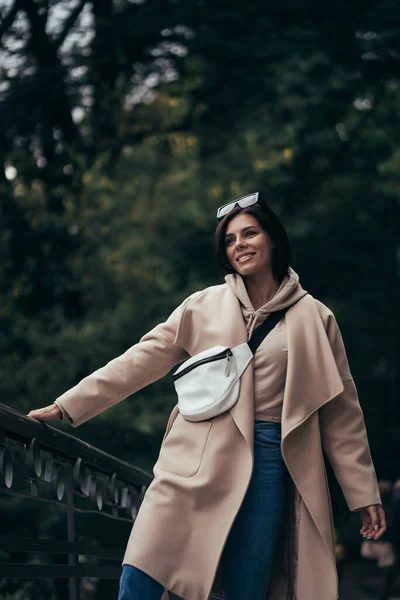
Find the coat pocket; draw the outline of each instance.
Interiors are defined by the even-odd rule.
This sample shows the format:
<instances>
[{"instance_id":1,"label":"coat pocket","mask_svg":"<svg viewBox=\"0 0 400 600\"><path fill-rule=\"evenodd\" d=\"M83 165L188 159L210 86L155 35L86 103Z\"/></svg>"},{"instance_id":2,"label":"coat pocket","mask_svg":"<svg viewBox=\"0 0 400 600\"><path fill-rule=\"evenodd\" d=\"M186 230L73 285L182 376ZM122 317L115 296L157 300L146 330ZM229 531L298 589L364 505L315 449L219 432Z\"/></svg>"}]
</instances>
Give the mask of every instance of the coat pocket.
<instances>
[{"instance_id":1,"label":"coat pocket","mask_svg":"<svg viewBox=\"0 0 400 600\"><path fill-rule=\"evenodd\" d=\"M213 419L204 421L194 422L190 422L186 420L178 413L161 446L160 453L157 461L155 467L161 470L167 471L183 477L191 477L197 472L200 466L209 434L213 424Z\"/></svg>"}]
</instances>

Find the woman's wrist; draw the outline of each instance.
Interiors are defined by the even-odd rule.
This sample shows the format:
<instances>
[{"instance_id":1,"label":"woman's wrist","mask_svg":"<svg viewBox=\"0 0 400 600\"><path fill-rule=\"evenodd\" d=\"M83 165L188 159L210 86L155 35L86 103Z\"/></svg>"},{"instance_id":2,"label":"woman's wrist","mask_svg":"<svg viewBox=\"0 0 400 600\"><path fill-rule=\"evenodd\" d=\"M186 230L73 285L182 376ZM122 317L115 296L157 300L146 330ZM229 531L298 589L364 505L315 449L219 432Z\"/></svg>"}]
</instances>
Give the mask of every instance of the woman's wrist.
<instances>
[{"instance_id":1,"label":"woman's wrist","mask_svg":"<svg viewBox=\"0 0 400 600\"><path fill-rule=\"evenodd\" d=\"M54 403L57 407L59 411L59 419L62 420L63 420L64 416L63 412L59 406L55 403Z\"/></svg>"}]
</instances>

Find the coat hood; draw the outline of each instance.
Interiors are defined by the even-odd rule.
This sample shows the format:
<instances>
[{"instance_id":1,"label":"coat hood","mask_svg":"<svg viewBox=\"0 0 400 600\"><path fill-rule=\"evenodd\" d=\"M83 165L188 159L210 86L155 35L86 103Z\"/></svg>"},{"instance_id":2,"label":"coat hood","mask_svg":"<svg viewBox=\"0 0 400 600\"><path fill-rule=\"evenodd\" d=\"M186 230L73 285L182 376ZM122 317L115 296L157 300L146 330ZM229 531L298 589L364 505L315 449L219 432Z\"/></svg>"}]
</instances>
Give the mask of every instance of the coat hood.
<instances>
[{"instance_id":1,"label":"coat hood","mask_svg":"<svg viewBox=\"0 0 400 600\"><path fill-rule=\"evenodd\" d=\"M275 312L289 306L307 294L307 291L303 289L299 281L299 275L289 266L288 271L276 293L265 305L256 310L254 308L249 297L243 278L239 273L233 273L225 276L225 280L229 288L236 296L240 301L242 313L246 323L246 329L250 338L256 326L260 325L271 312Z\"/></svg>"}]
</instances>

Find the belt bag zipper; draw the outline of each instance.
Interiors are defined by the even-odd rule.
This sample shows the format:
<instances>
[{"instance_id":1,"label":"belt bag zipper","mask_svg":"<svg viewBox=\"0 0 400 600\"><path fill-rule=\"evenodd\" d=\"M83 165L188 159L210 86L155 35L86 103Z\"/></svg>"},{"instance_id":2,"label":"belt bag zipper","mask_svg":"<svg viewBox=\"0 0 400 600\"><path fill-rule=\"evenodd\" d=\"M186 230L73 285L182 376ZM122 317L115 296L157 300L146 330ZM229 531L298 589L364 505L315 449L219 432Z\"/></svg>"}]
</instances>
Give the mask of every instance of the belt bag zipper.
<instances>
[{"instance_id":1,"label":"belt bag zipper","mask_svg":"<svg viewBox=\"0 0 400 600\"><path fill-rule=\"evenodd\" d=\"M200 365L215 361L220 360L227 358L227 365L225 373L227 375L229 375L229 361L231 356L234 356L231 350L229 348L213 356L207 357L200 360L187 367L178 373L173 375L173 381L175 381L184 375L188 373Z\"/></svg>"}]
</instances>

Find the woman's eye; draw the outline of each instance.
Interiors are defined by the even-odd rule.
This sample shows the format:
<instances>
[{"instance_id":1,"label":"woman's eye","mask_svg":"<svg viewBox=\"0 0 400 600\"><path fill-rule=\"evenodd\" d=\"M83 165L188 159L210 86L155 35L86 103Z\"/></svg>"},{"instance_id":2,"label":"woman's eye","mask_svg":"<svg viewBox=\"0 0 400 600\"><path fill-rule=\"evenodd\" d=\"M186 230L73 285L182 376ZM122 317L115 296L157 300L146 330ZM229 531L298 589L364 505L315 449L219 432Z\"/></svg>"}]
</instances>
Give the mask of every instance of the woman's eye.
<instances>
[{"instance_id":1,"label":"woman's eye","mask_svg":"<svg viewBox=\"0 0 400 600\"><path fill-rule=\"evenodd\" d=\"M253 230L251 231L246 231L244 235L247 237L258 234L257 233L257 231ZM232 238L230 238L225 241L226 246L231 245L232 242L234 242L234 239Z\"/></svg>"}]
</instances>

